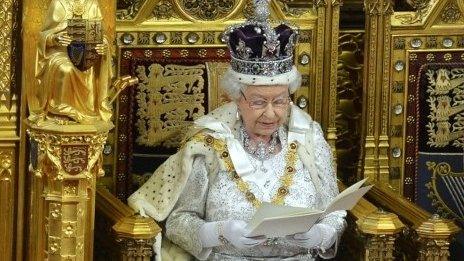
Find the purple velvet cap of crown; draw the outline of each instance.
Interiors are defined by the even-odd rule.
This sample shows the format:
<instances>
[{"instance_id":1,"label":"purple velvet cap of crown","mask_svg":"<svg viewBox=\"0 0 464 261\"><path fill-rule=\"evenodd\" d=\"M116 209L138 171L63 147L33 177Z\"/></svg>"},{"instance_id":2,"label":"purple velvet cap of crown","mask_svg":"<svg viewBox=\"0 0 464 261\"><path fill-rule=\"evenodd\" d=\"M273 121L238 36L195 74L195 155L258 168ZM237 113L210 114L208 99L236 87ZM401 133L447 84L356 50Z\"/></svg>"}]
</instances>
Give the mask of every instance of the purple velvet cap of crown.
<instances>
[{"instance_id":1,"label":"purple velvet cap of crown","mask_svg":"<svg viewBox=\"0 0 464 261\"><path fill-rule=\"evenodd\" d=\"M234 57L242 58L237 55L237 48L239 45L239 41L242 40L245 44L245 46L251 48L251 52L248 59L253 60L259 60L266 57L268 61L269 60L279 60L290 56L293 54L287 54L286 46L289 42L291 37L295 37L295 32L292 28L285 24L281 24L274 28L274 31L278 37L277 38L280 44L278 48L272 53L263 54L263 46L266 40L265 33L265 29L261 25L255 24L247 24L237 28L230 33L229 38L229 46L231 50L231 55Z\"/></svg>"}]
</instances>

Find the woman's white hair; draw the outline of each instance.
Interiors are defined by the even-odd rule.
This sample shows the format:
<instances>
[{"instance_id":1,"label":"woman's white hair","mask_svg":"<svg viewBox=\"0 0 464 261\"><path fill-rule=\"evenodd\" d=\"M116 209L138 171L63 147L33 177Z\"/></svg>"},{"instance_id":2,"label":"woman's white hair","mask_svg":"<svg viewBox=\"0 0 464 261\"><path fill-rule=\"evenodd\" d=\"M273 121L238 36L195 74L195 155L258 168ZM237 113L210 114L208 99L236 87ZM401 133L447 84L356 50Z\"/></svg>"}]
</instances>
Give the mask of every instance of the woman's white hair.
<instances>
[{"instance_id":1,"label":"woman's white hair","mask_svg":"<svg viewBox=\"0 0 464 261\"><path fill-rule=\"evenodd\" d=\"M289 93L292 94L301 86L302 79L301 75L295 66L293 66L292 70L286 73L280 74L273 76L259 76L242 74L234 71L230 67L221 79L221 83L222 87L230 98L236 100L240 99L240 91L243 91L250 86L257 85L261 86L264 85L272 86L273 85L288 85Z\"/></svg>"}]
</instances>

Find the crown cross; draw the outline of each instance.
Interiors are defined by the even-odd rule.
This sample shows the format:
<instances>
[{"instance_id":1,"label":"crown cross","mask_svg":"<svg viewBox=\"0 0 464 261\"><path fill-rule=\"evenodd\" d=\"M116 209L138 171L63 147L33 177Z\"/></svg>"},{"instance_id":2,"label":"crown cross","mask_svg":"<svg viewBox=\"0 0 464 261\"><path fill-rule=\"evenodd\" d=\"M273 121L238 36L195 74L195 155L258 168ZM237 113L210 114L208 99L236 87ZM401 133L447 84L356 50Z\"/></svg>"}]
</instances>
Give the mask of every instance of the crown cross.
<instances>
[{"instance_id":1,"label":"crown cross","mask_svg":"<svg viewBox=\"0 0 464 261\"><path fill-rule=\"evenodd\" d=\"M254 1L255 11L255 20L260 22L264 22L267 21L270 15L269 6L269 0L256 0Z\"/></svg>"}]
</instances>

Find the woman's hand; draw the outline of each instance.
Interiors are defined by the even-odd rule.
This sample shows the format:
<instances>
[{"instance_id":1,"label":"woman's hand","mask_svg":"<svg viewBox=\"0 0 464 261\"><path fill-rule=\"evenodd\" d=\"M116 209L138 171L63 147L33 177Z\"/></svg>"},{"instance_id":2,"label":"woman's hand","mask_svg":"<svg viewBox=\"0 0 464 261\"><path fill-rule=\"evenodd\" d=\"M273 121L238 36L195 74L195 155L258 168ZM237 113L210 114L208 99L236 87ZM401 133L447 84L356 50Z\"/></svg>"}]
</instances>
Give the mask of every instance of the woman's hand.
<instances>
[{"instance_id":1,"label":"woman's hand","mask_svg":"<svg viewBox=\"0 0 464 261\"><path fill-rule=\"evenodd\" d=\"M72 42L72 38L66 33L68 32L61 32L59 33L58 33L53 36L53 40L55 44L59 46L66 47Z\"/></svg>"},{"instance_id":2,"label":"woman's hand","mask_svg":"<svg viewBox=\"0 0 464 261\"><path fill-rule=\"evenodd\" d=\"M230 220L223 223L218 226L222 226L222 234L220 229L219 228L220 233L219 237L223 236L222 237L238 249L242 249L249 248L259 245L265 242L266 240L265 236L259 237L246 237L243 235L247 232L246 229L247 223L241 220ZM227 242L222 242L225 243Z\"/></svg>"},{"instance_id":3,"label":"woman's hand","mask_svg":"<svg viewBox=\"0 0 464 261\"><path fill-rule=\"evenodd\" d=\"M135 203L131 204L131 206L134 210L138 211L139 215L143 217L149 217L149 215L147 215L143 206L144 206L144 202L140 200L137 200Z\"/></svg>"},{"instance_id":4,"label":"woman's hand","mask_svg":"<svg viewBox=\"0 0 464 261\"><path fill-rule=\"evenodd\" d=\"M206 223L201 227L200 232L200 238L201 238L203 247L212 247L222 245L229 243L238 249L244 249L253 247L261 244L266 241L266 237L247 237L243 235L247 232L246 229L247 223L241 220L227 220L229 221L210 222Z\"/></svg>"},{"instance_id":5,"label":"woman's hand","mask_svg":"<svg viewBox=\"0 0 464 261\"><path fill-rule=\"evenodd\" d=\"M318 248L322 250L323 252L334 244L337 236L336 230L328 225L319 223L314 225L310 230L304 233L297 233L286 237L288 240L299 246L310 249Z\"/></svg>"}]
</instances>

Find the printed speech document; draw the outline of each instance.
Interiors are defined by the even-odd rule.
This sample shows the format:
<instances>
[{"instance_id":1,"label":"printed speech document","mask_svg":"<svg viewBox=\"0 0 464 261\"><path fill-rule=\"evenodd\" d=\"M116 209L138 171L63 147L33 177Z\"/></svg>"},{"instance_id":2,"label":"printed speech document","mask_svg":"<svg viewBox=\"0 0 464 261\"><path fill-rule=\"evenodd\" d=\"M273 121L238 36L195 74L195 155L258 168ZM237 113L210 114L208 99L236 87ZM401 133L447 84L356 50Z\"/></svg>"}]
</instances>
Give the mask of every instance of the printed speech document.
<instances>
[{"instance_id":1,"label":"printed speech document","mask_svg":"<svg viewBox=\"0 0 464 261\"><path fill-rule=\"evenodd\" d=\"M351 210L363 196L373 185L362 187L367 178L366 178L345 189L335 197L325 210L319 210L297 207L274 205L264 201L248 224L247 229L248 233L244 236L251 237L257 236L278 237L282 237L293 234L306 232L315 224L327 215L334 211L345 210Z\"/></svg>"}]
</instances>

